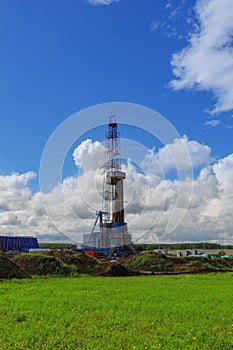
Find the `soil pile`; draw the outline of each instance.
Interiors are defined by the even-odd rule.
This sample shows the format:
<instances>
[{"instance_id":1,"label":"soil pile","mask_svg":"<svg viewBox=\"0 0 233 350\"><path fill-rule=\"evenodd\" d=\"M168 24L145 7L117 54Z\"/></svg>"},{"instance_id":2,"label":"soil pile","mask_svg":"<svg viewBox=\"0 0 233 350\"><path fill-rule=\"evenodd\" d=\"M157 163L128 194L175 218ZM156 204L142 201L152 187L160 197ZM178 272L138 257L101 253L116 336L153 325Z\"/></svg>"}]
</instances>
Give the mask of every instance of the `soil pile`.
<instances>
[{"instance_id":1,"label":"soil pile","mask_svg":"<svg viewBox=\"0 0 233 350\"><path fill-rule=\"evenodd\" d=\"M0 279L20 278L24 278L36 275L40 276L45 275L70 276L76 276L83 274L109 276L131 276L143 274L169 274L192 273L222 272L233 271L233 259L221 258L185 257L177 257L167 256L153 252L147 252L136 254L115 262L106 261L100 261L93 257L86 256L84 253L75 253L63 250L59 251L55 250L49 253L0 253Z\"/></svg>"},{"instance_id":2,"label":"soil pile","mask_svg":"<svg viewBox=\"0 0 233 350\"><path fill-rule=\"evenodd\" d=\"M144 253L140 253L136 255L133 255L127 258L123 263L124 266L131 270L134 270L142 272L157 272L172 273L174 269L174 265L165 255L151 252L148 252Z\"/></svg>"},{"instance_id":3,"label":"soil pile","mask_svg":"<svg viewBox=\"0 0 233 350\"><path fill-rule=\"evenodd\" d=\"M24 278L28 277L28 274L22 271L22 269L16 264L7 257L6 254L2 253L1 255L0 253L0 279L22 278Z\"/></svg>"},{"instance_id":4,"label":"soil pile","mask_svg":"<svg viewBox=\"0 0 233 350\"><path fill-rule=\"evenodd\" d=\"M22 253L18 254L12 254L11 259L24 273L30 275L30 276L35 275L41 276L44 275L60 275L65 276L71 274L72 270L70 267L57 259L55 257L44 254L37 254Z\"/></svg>"},{"instance_id":5,"label":"soil pile","mask_svg":"<svg viewBox=\"0 0 233 350\"><path fill-rule=\"evenodd\" d=\"M38 276L48 275L67 276L76 276L81 274L100 275L106 271L106 266L109 264L104 262L103 263L92 257L87 256L83 253L75 253L67 251L56 251L56 250L49 253L4 253L0 254L0 279L20 278L24 278L37 275Z\"/></svg>"},{"instance_id":6,"label":"soil pile","mask_svg":"<svg viewBox=\"0 0 233 350\"><path fill-rule=\"evenodd\" d=\"M161 254L153 252L138 253L140 254L129 256L123 263L124 266L129 269L134 271L138 271L142 273L159 273L166 274L189 273L195 273L218 272L233 271L233 259L221 259L214 258L208 259L200 257L180 257L182 258L167 256Z\"/></svg>"},{"instance_id":7,"label":"soil pile","mask_svg":"<svg viewBox=\"0 0 233 350\"><path fill-rule=\"evenodd\" d=\"M106 268L106 271L101 275L106 276L118 277L125 276L134 276L136 273L132 271L131 271L122 265L120 264L114 264Z\"/></svg>"},{"instance_id":8,"label":"soil pile","mask_svg":"<svg viewBox=\"0 0 233 350\"><path fill-rule=\"evenodd\" d=\"M51 254L58 259L69 266L73 266L79 274L86 274L97 275L104 271L105 269L105 264L96 259L97 258L87 256L85 253L75 253L68 251L60 250L62 251L56 251L52 253Z\"/></svg>"}]
</instances>

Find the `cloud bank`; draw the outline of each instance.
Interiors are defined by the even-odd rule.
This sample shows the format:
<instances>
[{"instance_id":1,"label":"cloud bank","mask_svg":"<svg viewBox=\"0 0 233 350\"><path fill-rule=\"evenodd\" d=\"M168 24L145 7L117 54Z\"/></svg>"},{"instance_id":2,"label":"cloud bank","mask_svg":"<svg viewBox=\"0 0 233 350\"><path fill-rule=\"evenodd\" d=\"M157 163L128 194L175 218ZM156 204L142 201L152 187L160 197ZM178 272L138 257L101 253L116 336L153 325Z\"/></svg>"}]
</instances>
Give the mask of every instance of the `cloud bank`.
<instances>
[{"instance_id":1,"label":"cloud bank","mask_svg":"<svg viewBox=\"0 0 233 350\"><path fill-rule=\"evenodd\" d=\"M233 23L233 4L232 0L197 0L195 9L197 18L197 23L190 35L188 45L179 52L172 55L171 64L175 78L170 82L170 86L175 90L188 89L196 89L211 92L215 97L216 103L210 111L211 115L232 110L233 108L233 49L232 45Z\"/></svg>"},{"instance_id":2,"label":"cloud bank","mask_svg":"<svg viewBox=\"0 0 233 350\"><path fill-rule=\"evenodd\" d=\"M205 241L224 243L232 243L232 233L233 221L232 212L233 190L233 154L217 161L212 158L210 147L189 139L184 135L181 139L177 139L171 144L156 151L151 149L141 161L141 164L136 165L129 159L124 163L123 168L127 175L125 182L125 205L126 219L134 241L151 243L160 242ZM18 235L36 235L40 241L65 241L67 235L71 240L82 242L82 233L90 233L95 219L95 210L101 209L101 205L103 185L103 176L101 167L104 161L105 153L104 146L99 142L88 139L82 142L73 152L74 161L81 171L78 176L65 178L63 182L45 194L38 192L33 194L30 188L30 181L34 179L35 174L31 172L23 174L13 174L6 176L0 176L0 219L1 235L13 234ZM181 143L185 143L189 151L193 168L197 174L195 178L187 177L180 179L175 176L173 172L179 162L179 167L185 170L185 165L182 161ZM175 205L177 213L186 214L175 230L169 233L165 229L173 210ZM171 149L177 153L176 159L171 159L170 154ZM182 188L181 196L178 198L178 192ZM188 198L190 191L192 187L192 197ZM46 207L46 211L42 201L42 197ZM183 204L189 202L189 207Z\"/></svg>"}]
</instances>

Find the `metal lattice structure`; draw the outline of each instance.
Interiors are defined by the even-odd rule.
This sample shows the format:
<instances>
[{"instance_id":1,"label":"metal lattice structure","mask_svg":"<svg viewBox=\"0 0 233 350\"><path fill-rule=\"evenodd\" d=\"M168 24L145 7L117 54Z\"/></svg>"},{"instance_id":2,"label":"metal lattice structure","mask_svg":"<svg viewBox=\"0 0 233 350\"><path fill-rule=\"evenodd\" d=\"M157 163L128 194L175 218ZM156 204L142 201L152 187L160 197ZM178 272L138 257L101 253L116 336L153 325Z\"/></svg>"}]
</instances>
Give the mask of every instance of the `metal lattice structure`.
<instances>
[{"instance_id":1,"label":"metal lattice structure","mask_svg":"<svg viewBox=\"0 0 233 350\"><path fill-rule=\"evenodd\" d=\"M110 116L108 126L106 133L105 150L106 154L105 156L106 158L104 170L103 195L103 200L102 211L105 213L103 217L103 223L110 223L112 219L113 208L112 207L112 203L114 200L114 189L112 185L108 180L109 174L112 172L121 170L120 147L120 135L117 124L115 116Z\"/></svg>"},{"instance_id":2,"label":"metal lattice structure","mask_svg":"<svg viewBox=\"0 0 233 350\"><path fill-rule=\"evenodd\" d=\"M103 194L102 211L97 211L96 214L97 215L95 223L88 240L89 244L88 245L99 249L108 247L109 248L120 246L131 243L131 237L128 232L127 225L124 220L123 182L126 177L126 173L122 171L121 166L120 135L115 116L110 116L107 129L105 145L106 159L104 169ZM94 230L98 221L99 221L99 232L94 232Z\"/></svg>"}]
</instances>

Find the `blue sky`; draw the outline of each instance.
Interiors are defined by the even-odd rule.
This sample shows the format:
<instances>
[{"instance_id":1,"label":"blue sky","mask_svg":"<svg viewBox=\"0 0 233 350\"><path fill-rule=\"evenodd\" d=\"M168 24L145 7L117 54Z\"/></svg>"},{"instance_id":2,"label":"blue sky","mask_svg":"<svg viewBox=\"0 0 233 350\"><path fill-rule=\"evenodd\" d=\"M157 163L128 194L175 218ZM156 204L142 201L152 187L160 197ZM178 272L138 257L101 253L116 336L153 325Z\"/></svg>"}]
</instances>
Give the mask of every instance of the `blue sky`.
<instances>
[{"instance_id":1,"label":"blue sky","mask_svg":"<svg viewBox=\"0 0 233 350\"><path fill-rule=\"evenodd\" d=\"M38 184L40 160L46 143L54 130L71 115L83 109L98 104L113 102L127 102L146 106L160 113L175 127L181 136L185 135L195 143L189 144L191 150L196 142L209 160L206 164L202 163L194 173L199 174L200 168L216 164L228 164L227 170L232 171L231 162L224 160L232 154L233 111L233 59L232 52L233 12L231 0L224 0L220 2L216 0L125 0L113 1L109 0L31 1L8 0L0 3L1 20L0 25L0 109L1 131L0 144L2 151L0 155L0 173L4 184L14 172L24 191L29 191L28 198L38 194L39 188ZM17 234L20 225L11 226L12 215L21 223L18 208L12 209L2 209L2 233L13 230ZM71 149L68 155L67 168L62 170L66 176L74 176L75 170ZM205 233L202 235L192 236L190 240L218 240L218 232L214 237ZM104 139L101 128L88 137L94 141ZM41 234L50 231L48 227L39 228L32 225L24 228L28 234L33 226L38 228L36 233ZM230 223L226 235L219 238L222 242L230 242ZM135 139L143 143L145 147L152 148L148 138L142 141L135 133ZM187 226L180 240L189 240ZM33 222L38 220L25 213L21 214ZM169 240L170 238L155 233L157 239ZM224 212L225 204L221 203L219 215ZM3 197L9 202L13 198L7 197L6 189ZM219 221L219 234L224 230ZM13 189L9 186L9 193L13 193ZM177 235L170 240L178 240ZM10 186L16 186L14 180ZM8 208L3 202L2 208Z\"/></svg>"}]
</instances>

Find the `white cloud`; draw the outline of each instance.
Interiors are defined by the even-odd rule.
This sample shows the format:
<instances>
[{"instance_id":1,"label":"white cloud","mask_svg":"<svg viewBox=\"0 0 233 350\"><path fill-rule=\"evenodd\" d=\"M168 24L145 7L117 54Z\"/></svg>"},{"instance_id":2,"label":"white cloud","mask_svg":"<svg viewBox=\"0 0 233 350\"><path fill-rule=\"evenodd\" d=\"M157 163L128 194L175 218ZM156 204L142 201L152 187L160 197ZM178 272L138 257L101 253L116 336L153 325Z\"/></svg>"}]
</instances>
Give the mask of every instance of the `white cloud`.
<instances>
[{"instance_id":1,"label":"white cloud","mask_svg":"<svg viewBox=\"0 0 233 350\"><path fill-rule=\"evenodd\" d=\"M219 186L221 190L221 195L226 194L228 198L230 195L233 199L233 188L232 184L233 174L233 154L232 154L222 159L220 159L218 163L214 164L213 169L214 172L217 179L219 183Z\"/></svg>"},{"instance_id":2,"label":"white cloud","mask_svg":"<svg viewBox=\"0 0 233 350\"><path fill-rule=\"evenodd\" d=\"M100 142L96 141L97 142L92 142L92 140L88 139L84 141L74 150L73 154L73 158L75 163L77 167L85 171L91 170L95 170L104 164L105 160L105 147Z\"/></svg>"},{"instance_id":3,"label":"white cloud","mask_svg":"<svg viewBox=\"0 0 233 350\"><path fill-rule=\"evenodd\" d=\"M216 126L220 124L220 121L216 119L214 119L206 121L203 125L208 128L211 128Z\"/></svg>"},{"instance_id":4,"label":"white cloud","mask_svg":"<svg viewBox=\"0 0 233 350\"><path fill-rule=\"evenodd\" d=\"M121 0L88 0L88 2L89 4L94 6L101 5L109 5L114 2L118 2Z\"/></svg>"},{"instance_id":5,"label":"white cloud","mask_svg":"<svg viewBox=\"0 0 233 350\"><path fill-rule=\"evenodd\" d=\"M189 177L182 179L168 179L151 170L143 173L130 161L122 166L127 175L125 182L125 204L126 220L134 240L153 242L202 241L213 241L225 243L232 243L232 236L233 218L232 214L233 204L233 154L210 165L213 160L210 155L210 148L184 136L166 147L176 154L176 160L184 170L186 165L182 163L182 153L180 149L184 142L190 153L193 165L201 170L195 181ZM0 176L0 197L1 201L0 224L1 235L10 234L35 235L41 240L55 241L62 238L61 232L74 240L81 242L83 233L90 233L95 219L95 210L101 209L103 182L103 177L98 168L104 156L104 147L98 142L86 140L74 152L74 158L77 165L82 167L83 171L79 176L65 178L62 184L56 187L50 192L43 195L43 199L46 204L47 213L41 200L41 193L32 193L29 185L35 174L30 172L23 174L13 174L6 176ZM166 148L162 148L155 153L150 163L147 158L147 168L151 164L153 169L153 159L159 158L160 166L167 171L175 164L167 157ZM186 214L178 227L170 233L165 230L175 206L177 216L181 217ZM194 189L190 199L190 188ZM190 201L189 209L185 204ZM99 156L101 161L97 162Z\"/></svg>"},{"instance_id":6,"label":"white cloud","mask_svg":"<svg viewBox=\"0 0 233 350\"><path fill-rule=\"evenodd\" d=\"M170 82L170 86L175 90L186 89L197 89L212 92L217 100L216 104L212 109L211 113L214 114L225 111L229 111L233 109L233 50L232 45L233 23L233 4L232 0L197 0L195 9L198 21L196 28L190 35L189 44L181 51L172 55L171 64L173 68L173 73L176 78Z\"/></svg>"},{"instance_id":7,"label":"white cloud","mask_svg":"<svg viewBox=\"0 0 233 350\"><path fill-rule=\"evenodd\" d=\"M31 192L27 185L29 181L35 178L36 174L32 172L28 172L20 175L16 173L5 176L0 175L0 208L2 211L15 210L19 210L24 207L26 203L30 200L31 196Z\"/></svg>"},{"instance_id":8,"label":"white cloud","mask_svg":"<svg viewBox=\"0 0 233 350\"><path fill-rule=\"evenodd\" d=\"M156 173L165 173L176 170L181 171L190 170L193 168L199 168L212 162L213 160L210 154L211 150L207 145L203 145L193 140L189 140L185 134L182 138L176 139L171 143L162 148L156 153L152 149L148 156L147 154L141 164L143 168ZM190 159L187 159L187 154L189 154Z\"/></svg>"}]
</instances>

